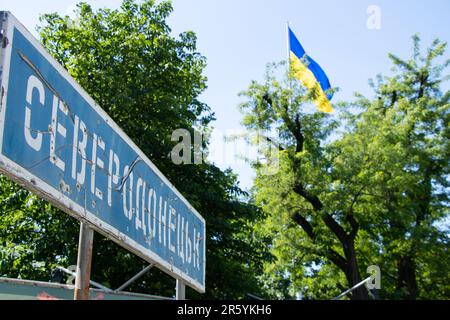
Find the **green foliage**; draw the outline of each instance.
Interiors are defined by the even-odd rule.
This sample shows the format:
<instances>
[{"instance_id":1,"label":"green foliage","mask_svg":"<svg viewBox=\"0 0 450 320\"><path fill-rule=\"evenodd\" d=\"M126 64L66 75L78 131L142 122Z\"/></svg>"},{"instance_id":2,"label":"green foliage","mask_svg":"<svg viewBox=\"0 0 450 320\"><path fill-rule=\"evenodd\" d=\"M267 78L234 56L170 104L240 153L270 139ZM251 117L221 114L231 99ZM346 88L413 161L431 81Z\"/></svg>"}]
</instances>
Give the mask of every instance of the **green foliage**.
<instances>
[{"instance_id":1,"label":"green foliage","mask_svg":"<svg viewBox=\"0 0 450 320\"><path fill-rule=\"evenodd\" d=\"M206 89L206 79L202 74L207 61L196 49L196 35L190 31L173 38L166 20L172 10L171 2L140 1L124 0L119 10L101 9L94 11L87 3L79 3L75 19L53 13L42 15L39 29L41 41L46 48L159 168L188 200L206 218L207 232L206 294L200 295L189 289L187 293L189 298L242 298L247 293L262 294L256 277L262 269L262 262L271 258L261 240L252 237L253 224L261 217L260 211L246 200L248 196L239 187L235 175L230 171L223 171L210 164L175 166L168 156L176 142L171 141L171 133L178 128L206 127L215 118L208 106L197 98ZM0 229L1 275L31 279L48 280L54 265L68 266L76 263L76 249L78 241L78 222L15 185L2 178ZM94 249L92 279L115 289L143 268L146 263L97 233L94 238ZM170 296L174 294L175 281L154 267L149 273L130 287L132 291Z\"/></svg>"},{"instance_id":2,"label":"green foliage","mask_svg":"<svg viewBox=\"0 0 450 320\"><path fill-rule=\"evenodd\" d=\"M420 51L419 36L414 36L413 56L408 62L390 54L395 75L389 77L377 76L378 82L370 81L377 96L373 100L356 94L356 101L335 106L340 112L339 126L327 115L309 109L310 94L289 76L283 83L278 80L277 65L269 66L264 84L253 82L242 95L247 100L241 105L244 115L243 124L250 129L269 130L279 129L282 148L279 171L273 175L266 175L263 164L255 163L256 176L254 190L256 202L268 214L268 218L257 225L257 232L262 237L270 236L272 240L271 250L276 258L275 262L266 264L264 279L274 297L331 298L350 286L344 268L338 268L329 253L329 249L346 256L346 247L324 218L328 214L340 225L347 235L353 234L359 273L365 278L367 265L380 265L382 278L381 298L428 298L448 299L450 274L448 244L448 227L443 227L442 222L449 219L448 180L450 91L441 92L441 85L448 77L441 75L450 60L440 63L439 59L444 53L446 44L436 40L423 56ZM313 203L306 198L318 197L324 208L316 211ZM301 193L295 191L296 185L304 188ZM299 224L299 217L305 220Z\"/></svg>"},{"instance_id":3,"label":"green foliage","mask_svg":"<svg viewBox=\"0 0 450 320\"><path fill-rule=\"evenodd\" d=\"M364 194L361 199L364 210L364 218L360 218L366 230L370 231L374 244L383 252L378 259L386 271L395 275L385 279L385 285L393 290L384 293L388 297L423 298L448 298L450 292L447 284L450 271L448 267L444 267L429 255L431 251L438 255L440 260L448 260L448 231L438 227L448 216L448 193L449 181L448 160L450 155L449 134L449 120L450 92L442 93L440 89L442 82L447 78L441 74L450 60L440 64L435 60L444 54L445 44L436 39L423 57L420 52L418 36L414 36L414 56L407 62L391 54L395 72L391 77L380 77L374 88L378 99L368 104L357 100L365 108L363 112L350 120L353 130L336 143L340 149L347 148L345 154L357 154L364 159L364 171L359 173L358 178L365 186ZM354 137L363 137L358 139L357 144Z\"/></svg>"},{"instance_id":4,"label":"green foliage","mask_svg":"<svg viewBox=\"0 0 450 320\"><path fill-rule=\"evenodd\" d=\"M0 177L0 209L2 213L0 217L0 276L48 281L49 277L48 270L54 269L56 265L68 265L74 263L68 259L76 256L76 246L69 244L77 241L76 231L79 225L67 215L59 213L47 203L3 177ZM63 225L66 232L60 232Z\"/></svg>"}]
</instances>

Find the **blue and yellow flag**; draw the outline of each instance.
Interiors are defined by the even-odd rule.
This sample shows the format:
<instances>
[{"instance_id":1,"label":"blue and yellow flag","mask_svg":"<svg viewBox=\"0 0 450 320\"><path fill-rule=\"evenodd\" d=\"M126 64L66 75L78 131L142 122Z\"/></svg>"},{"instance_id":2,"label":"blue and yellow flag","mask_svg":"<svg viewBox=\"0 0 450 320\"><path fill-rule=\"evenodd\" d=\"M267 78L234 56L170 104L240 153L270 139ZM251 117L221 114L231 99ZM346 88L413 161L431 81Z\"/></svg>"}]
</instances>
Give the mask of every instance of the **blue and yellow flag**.
<instances>
[{"instance_id":1,"label":"blue and yellow flag","mask_svg":"<svg viewBox=\"0 0 450 320\"><path fill-rule=\"evenodd\" d=\"M315 96L313 100L320 111L329 113L333 111L330 101L333 95L324 93L331 87L329 81L325 73L322 69L312 58L308 56L300 43L290 28L288 27L290 67L293 73L294 77L302 82L304 86L310 90L315 90Z\"/></svg>"}]
</instances>

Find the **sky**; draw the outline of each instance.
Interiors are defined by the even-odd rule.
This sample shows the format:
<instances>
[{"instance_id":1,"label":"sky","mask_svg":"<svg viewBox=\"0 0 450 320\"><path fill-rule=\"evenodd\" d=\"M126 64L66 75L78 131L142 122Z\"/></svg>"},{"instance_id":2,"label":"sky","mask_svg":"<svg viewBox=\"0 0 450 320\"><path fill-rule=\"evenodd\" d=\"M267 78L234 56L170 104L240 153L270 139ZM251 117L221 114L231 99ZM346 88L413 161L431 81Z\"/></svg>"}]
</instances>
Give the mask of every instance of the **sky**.
<instances>
[{"instance_id":1,"label":"sky","mask_svg":"<svg viewBox=\"0 0 450 320\"><path fill-rule=\"evenodd\" d=\"M172 0L174 11L167 22L175 36L184 31L191 30L197 34L199 52L206 56L208 64L204 72L208 79L208 89L201 95L201 100L207 103L215 113L217 120L212 124L220 134L228 134L243 130L240 124L242 116L238 109L238 104L244 101L237 94L246 89L252 80L262 81L267 63L285 60L287 56L286 27L287 21L307 52L325 71L333 87L339 87L339 91L334 96L332 102L351 100L355 91L371 96L368 79L373 78L379 73L390 74L391 63L386 55L390 52L407 59L411 52L411 36L416 32L421 36L423 46L428 46L435 37L450 43L450 0L415 1L411 0L343 0L339 1L325 0ZM36 36L35 28L38 23L39 14L53 12L69 15L78 1L68 0L0 0L0 10L10 11ZM230 167L238 173L241 187L247 189L251 187L253 174L251 167L236 158L213 152L211 159L222 168ZM103 7L118 8L121 0L85 0L95 8ZM228 145L226 151L233 153L234 148L245 152L241 143ZM220 138L211 142L215 145L221 143Z\"/></svg>"}]
</instances>

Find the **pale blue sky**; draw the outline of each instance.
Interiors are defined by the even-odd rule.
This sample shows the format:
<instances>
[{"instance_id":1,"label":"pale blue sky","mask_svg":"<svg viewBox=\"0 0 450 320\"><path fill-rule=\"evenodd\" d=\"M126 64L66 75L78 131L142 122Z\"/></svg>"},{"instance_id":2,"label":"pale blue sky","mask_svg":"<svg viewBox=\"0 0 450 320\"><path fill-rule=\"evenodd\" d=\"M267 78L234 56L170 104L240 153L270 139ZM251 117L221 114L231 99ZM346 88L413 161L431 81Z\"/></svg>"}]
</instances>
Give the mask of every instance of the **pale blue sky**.
<instances>
[{"instance_id":1,"label":"pale blue sky","mask_svg":"<svg viewBox=\"0 0 450 320\"><path fill-rule=\"evenodd\" d=\"M409 0L390 1L386 0L344 0L340 1L326 0L305 1L301 0L173 0L174 12L168 21L175 35L184 30L196 31L198 38L198 50L208 58L208 65L205 71L208 78L208 88L201 99L210 105L218 118L214 125L219 130L239 129L242 116L237 109L240 99L236 94L246 88L252 79L262 80L267 62L279 61L286 58L286 21L290 22L291 27L308 53L320 64L327 74L332 85L340 87L340 91L333 97L333 102L351 99L354 92L360 92L369 95L368 79L379 73L389 73L390 66L386 53L391 52L403 57L409 57L411 50L411 35L417 32L421 35L424 45L428 45L436 37L450 43L450 0L413 1ZM35 30L40 13L51 12L68 13L78 1L68 0L41 0L37 1L17 0L1 0L0 10L9 10L31 31ZM379 30L368 29L366 24L369 17L366 11L370 5L377 5L381 11L381 26ZM231 165L239 174L242 187L251 187L252 172L248 165ZM96 7L118 8L120 0L85 1Z\"/></svg>"}]
</instances>

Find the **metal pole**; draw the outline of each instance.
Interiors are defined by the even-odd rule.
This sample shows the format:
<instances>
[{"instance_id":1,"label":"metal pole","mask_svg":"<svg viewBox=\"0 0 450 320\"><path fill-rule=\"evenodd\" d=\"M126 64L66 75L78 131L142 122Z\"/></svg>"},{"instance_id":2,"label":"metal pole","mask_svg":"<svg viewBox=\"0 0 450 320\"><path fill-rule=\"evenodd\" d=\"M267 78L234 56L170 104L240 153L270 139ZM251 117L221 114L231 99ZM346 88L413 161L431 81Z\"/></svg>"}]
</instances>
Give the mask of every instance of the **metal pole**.
<instances>
[{"instance_id":1,"label":"metal pole","mask_svg":"<svg viewBox=\"0 0 450 320\"><path fill-rule=\"evenodd\" d=\"M111 292L115 291L111 289L96 282L92 280L90 280L90 283L91 285L103 290L110 292ZM58 269L74 277L72 278L75 279L76 277L76 273L69 270L63 267L59 266L57 266L56 269Z\"/></svg>"},{"instance_id":2,"label":"metal pole","mask_svg":"<svg viewBox=\"0 0 450 320\"><path fill-rule=\"evenodd\" d=\"M351 288L345 291L336 297L331 300L338 300L347 294L359 287L370 280L371 280L371 277L369 277L355 285Z\"/></svg>"},{"instance_id":3,"label":"metal pole","mask_svg":"<svg viewBox=\"0 0 450 320\"><path fill-rule=\"evenodd\" d=\"M286 34L287 52L287 57L288 71L290 67L290 40L289 27L289 23L287 20L286 25Z\"/></svg>"},{"instance_id":4,"label":"metal pole","mask_svg":"<svg viewBox=\"0 0 450 320\"><path fill-rule=\"evenodd\" d=\"M185 285L181 280L177 279L176 282L176 300L185 300Z\"/></svg>"},{"instance_id":5,"label":"metal pole","mask_svg":"<svg viewBox=\"0 0 450 320\"><path fill-rule=\"evenodd\" d=\"M93 239L94 231L85 223L81 221L80 226L79 241L77 263L76 275L74 293L74 300L89 300L89 291L90 277L92 257L93 247Z\"/></svg>"},{"instance_id":6,"label":"metal pole","mask_svg":"<svg viewBox=\"0 0 450 320\"><path fill-rule=\"evenodd\" d=\"M132 283L149 271L153 266L153 264L150 264L134 276L131 278L118 288L113 291L120 291L124 289L130 285Z\"/></svg>"},{"instance_id":7,"label":"metal pole","mask_svg":"<svg viewBox=\"0 0 450 320\"><path fill-rule=\"evenodd\" d=\"M287 76L289 92L288 100L289 106L290 107L292 103L292 99L293 95L292 88L291 69L291 61L290 54L291 50L290 37L290 32L289 21L287 21L286 24L286 34L287 54Z\"/></svg>"}]
</instances>

